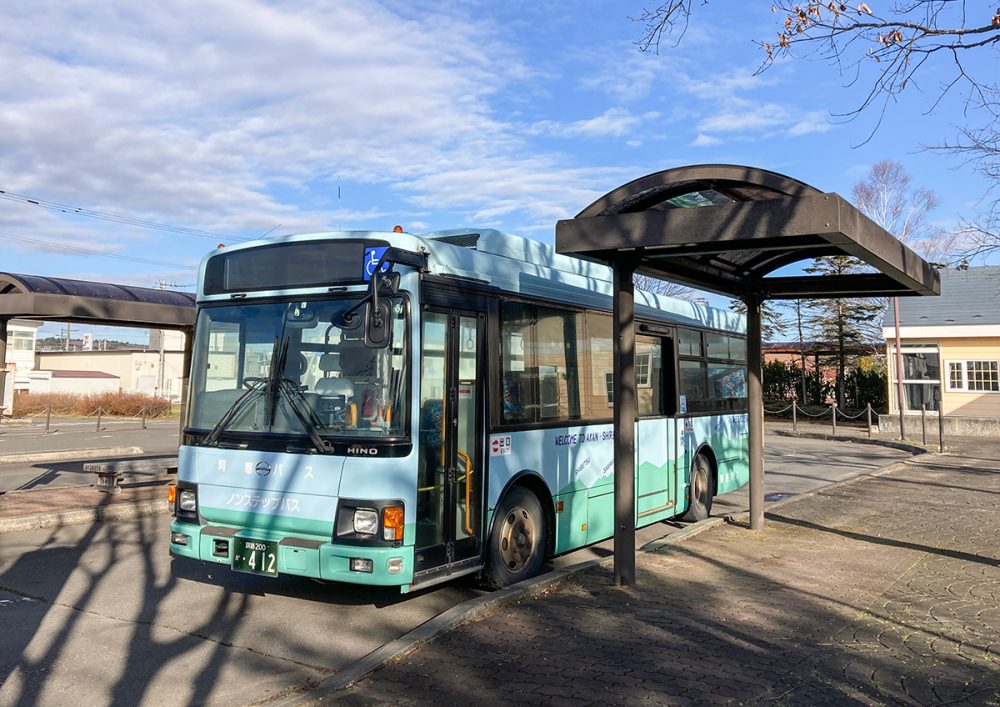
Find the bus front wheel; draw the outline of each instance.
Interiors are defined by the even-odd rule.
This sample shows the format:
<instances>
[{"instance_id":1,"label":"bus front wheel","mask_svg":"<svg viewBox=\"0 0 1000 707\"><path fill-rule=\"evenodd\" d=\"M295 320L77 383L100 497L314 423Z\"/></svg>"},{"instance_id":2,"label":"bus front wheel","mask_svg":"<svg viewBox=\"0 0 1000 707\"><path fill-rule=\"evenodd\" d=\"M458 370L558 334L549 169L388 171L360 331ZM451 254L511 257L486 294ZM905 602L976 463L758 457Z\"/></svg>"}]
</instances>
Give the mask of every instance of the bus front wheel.
<instances>
[{"instance_id":1,"label":"bus front wheel","mask_svg":"<svg viewBox=\"0 0 1000 707\"><path fill-rule=\"evenodd\" d=\"M707 519L710 515L714 493L712 469L709 461L704 454L698 454L693 462L689 489L689 504L687 512L681 517L683 521L697 521Z\"/></svg>"},{"instance_id":2,"label":"bus front wheel","mask_svg":"<svg viewBox=\"0 0 1000 707\"><path fill-rule=\"evenodd\" d=\"M544 520L541 505L536 495L524 487L516 486L507 493L497 512L490 538L484 580L491 589L501 588L531 577L537 573L543 563L546 544Z\"/></svg>"}]
</instances>

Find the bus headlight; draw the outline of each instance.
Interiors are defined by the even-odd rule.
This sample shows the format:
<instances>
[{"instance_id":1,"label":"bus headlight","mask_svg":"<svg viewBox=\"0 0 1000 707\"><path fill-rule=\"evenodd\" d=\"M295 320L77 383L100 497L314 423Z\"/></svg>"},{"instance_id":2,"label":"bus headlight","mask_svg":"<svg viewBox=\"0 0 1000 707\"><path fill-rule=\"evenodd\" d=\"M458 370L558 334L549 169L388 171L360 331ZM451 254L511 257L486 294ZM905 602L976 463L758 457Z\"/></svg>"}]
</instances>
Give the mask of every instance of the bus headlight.
<instances>
[{"instance_id":1,"label":"bus headlight","mask_svg":"<svg viewBox=\"0 0 1000 707\"><path fill-rule=\"evenodd\" d=\"M376 511L367 509L356 509L354 513L353 526L356 533L368 535L376 535L378 528L378 523L379 519Z\"/></svg>"},{"instance_id":2,"label":"bus headlight","mask_svg":"<svg viewBox=\"0 0 1000 707\"><path fill-rule=\"evenodd\" d=\"M194 513L197 509L197 499L196 492L191 489L183 489L177 495L177 507L179 510Z\"/></svg>"}]
</instances>

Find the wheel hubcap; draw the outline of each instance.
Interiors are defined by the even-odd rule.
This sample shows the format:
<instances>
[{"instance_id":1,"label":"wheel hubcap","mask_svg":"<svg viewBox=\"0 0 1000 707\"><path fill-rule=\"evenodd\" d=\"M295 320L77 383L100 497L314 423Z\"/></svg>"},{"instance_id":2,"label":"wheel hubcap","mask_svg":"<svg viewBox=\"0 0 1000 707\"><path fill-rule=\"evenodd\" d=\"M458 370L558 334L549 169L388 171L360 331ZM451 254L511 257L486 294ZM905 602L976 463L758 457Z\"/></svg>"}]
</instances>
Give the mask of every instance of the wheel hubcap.
<instances>
[{"instance_id":1,"label":"wheel hubcap","mask_svg":"<svg viewBox=\"0 0 1000 707\"><path fill-rule=\"evenodd\" d=\"M505 516L500 535L500 558L506 569L512 572L517 572L524 568L533 555L536 531L534 522L529 513L522 507L516 507Z\"/></svg>"}]
</instances>

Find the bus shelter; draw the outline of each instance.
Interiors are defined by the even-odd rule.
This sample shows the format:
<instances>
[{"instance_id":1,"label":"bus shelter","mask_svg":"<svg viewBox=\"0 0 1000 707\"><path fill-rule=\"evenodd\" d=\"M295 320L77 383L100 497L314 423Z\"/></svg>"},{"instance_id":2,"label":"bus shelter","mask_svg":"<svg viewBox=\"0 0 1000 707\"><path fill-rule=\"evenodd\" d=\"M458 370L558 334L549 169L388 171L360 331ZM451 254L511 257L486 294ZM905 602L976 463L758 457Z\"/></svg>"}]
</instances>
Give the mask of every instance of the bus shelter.
<instances>
[{"instance_id":1,"label":"bus shelter","mask_svg":"<svg viewBox=\"0 0 1000 707\"><path fill-rule=\"evenodd\" d=\"M0 401L4 400L7 366L8 321L15 318L115 326L180 330L186 332L183 365L182 400L186 401L195 314L195 295L190 293L42 276L0 273Z\"/></svg>"},{"instance_id":2,"label":"bus shelter","mask_svg":"<svg viewBox=\"0 0 1000 707\"><path fill-rule=\"evenodd\" d=\"M614 388L615 582L630 585L635 577L634 458L634 425L637 410L634 359L634 273L641 272L740 299L747 307L747 391L748 401L750 529L763 530L763 434L761 304L766 299L877 297L940 294L938 271L836 193L824 193L798 180L762 169L733 165L698 165L671 169L644 176L617 188L592 203L575 217L556 224L556 251L608 262L614 273ZM837 276L819 276L781 270L804 260L835 255L855 256L866 265L865 271Z\"/></svg>"}]
</instances>

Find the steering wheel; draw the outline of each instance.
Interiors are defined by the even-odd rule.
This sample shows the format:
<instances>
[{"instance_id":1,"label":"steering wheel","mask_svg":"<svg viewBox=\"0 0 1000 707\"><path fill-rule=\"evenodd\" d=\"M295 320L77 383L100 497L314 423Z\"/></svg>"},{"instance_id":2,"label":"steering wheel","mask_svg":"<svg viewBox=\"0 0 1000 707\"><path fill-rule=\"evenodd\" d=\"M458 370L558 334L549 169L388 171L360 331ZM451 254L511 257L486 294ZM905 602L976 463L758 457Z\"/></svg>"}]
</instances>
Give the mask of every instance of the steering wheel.
<instances>
[{"instance_id":1,"label":"steering wheel","mask_svg":"<svg viewBox=\"0 0 1000 707\"><path fill-rule=\"evenodd\" d=\"M242 386L249 390L266 380L266 378L260 377L245 377L242 381Z\"/></svg>"}]
</instances>

